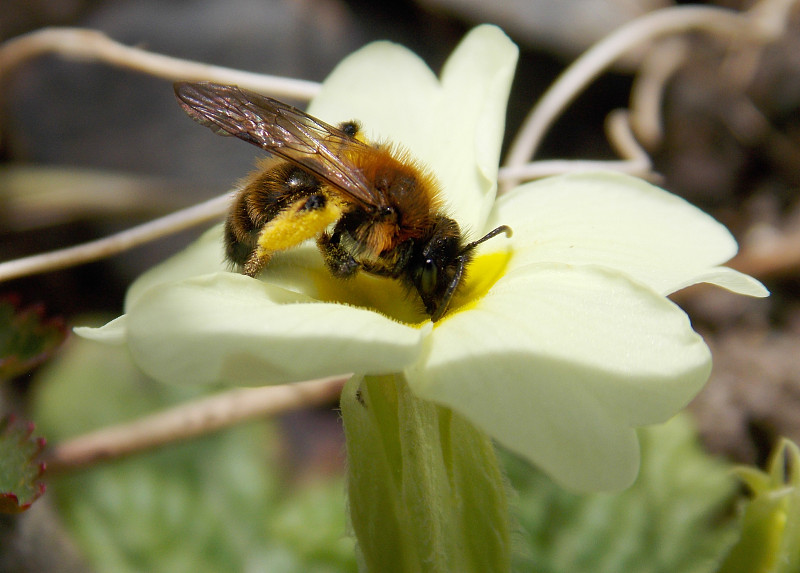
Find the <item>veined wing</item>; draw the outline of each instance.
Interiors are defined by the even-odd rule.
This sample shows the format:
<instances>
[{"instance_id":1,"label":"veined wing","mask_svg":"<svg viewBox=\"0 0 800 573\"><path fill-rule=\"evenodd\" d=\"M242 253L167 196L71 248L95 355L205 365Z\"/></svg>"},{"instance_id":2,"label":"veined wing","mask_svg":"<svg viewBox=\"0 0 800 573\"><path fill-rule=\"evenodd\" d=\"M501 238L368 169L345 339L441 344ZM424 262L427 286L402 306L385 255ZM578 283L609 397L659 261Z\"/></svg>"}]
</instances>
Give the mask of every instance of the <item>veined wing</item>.
<instances>
[{"instance_id":1,"label":"veined wing","mask_svg":"<svg viewBox=\"0 0 800 573\"><path fill-rule=\"evenodd\" d=\"M365 206L382 207L385 203L383 196L369 185L362 172L346 159L360 148L369 151L369 145L355 139L339 129L313 117L294 107L271 98L234 86L203 82L177 82L175 92L180 104L190 117L221 135L231 135L260 147L309 171L335 187L349 198Z\"/></svg>"}]
</instances>

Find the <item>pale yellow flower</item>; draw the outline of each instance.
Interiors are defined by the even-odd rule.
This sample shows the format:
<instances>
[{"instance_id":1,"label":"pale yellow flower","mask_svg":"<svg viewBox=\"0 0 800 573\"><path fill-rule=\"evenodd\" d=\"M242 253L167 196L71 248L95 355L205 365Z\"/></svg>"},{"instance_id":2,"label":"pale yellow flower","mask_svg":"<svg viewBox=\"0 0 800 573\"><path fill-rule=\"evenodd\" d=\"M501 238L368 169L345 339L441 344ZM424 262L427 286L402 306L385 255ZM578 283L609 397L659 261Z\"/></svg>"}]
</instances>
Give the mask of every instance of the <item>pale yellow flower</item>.
<instances>
[{"instance_id":1,"label":"pale yellow flower","mask_svg":"<svg viewBox=\"0 0 800 573\"><path fill-rule=\"evenodd\" d=\"M154 378L175 383L279 384L353 372L360 375L403 374L415 395L454 409L506 447L537 464L568 488L587 490L624 487L636 477L639 453L635 427L665 421L686 405L707 380L711 366L709 350L683 311L665 296L696 282L711 282L743 294L765 297L767 291L754 279L720 266L736 253L736 243L725 228L678 197L634 178L610 174L563 176L525 185L495 201L497 172L507 97L517 55L516 47L496 27L481 26L470 33L447 62L440 81L421 60L403 48L389 43L372 44L344 60L331 76L308 112L331 123L358 118L371 139L399 142L436 173L445 193L449 213L473 239L499 224L511 226L514 236L493 238L482 246L451 312L435 325L426 320L419 301L394 281L362 275L348 282L331 278L313 244L277 255L257 281L225 270L220 227L211 230L189 248L141 277L129 290L124 316L99 329L78 329L83 336L128 345L135 361Z\"/></svg>"}]
</instances>

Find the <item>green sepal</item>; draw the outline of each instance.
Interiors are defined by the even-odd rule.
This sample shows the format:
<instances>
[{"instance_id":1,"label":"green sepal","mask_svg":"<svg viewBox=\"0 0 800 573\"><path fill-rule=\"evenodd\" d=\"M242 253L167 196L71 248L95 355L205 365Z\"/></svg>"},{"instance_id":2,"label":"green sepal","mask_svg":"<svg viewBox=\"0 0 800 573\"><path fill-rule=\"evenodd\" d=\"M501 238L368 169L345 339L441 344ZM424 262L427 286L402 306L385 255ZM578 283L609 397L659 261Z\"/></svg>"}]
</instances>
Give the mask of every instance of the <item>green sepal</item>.
<instances>
[{"instance_id":1,"label":"green sepal","mask_svg":"<svg viewBox=\"0 0 800 573\"><path fill-rule=\"evenodd\" d=\"M500 572L510 570L510 528L507 487L490 439L452 411L414 397L402 374L385 376L353 377L345 386L341 402L347 445L350 523L357 540L361 570L387 572Z\"/></svg>"},{"instance_id":2,"label":"green sepal","mask_svg":"<svg viewBox=\"0 0 800 573\"><path fill-rule=\"evenodd\" d=\"M778 445L772 455L766 472L750 467L739 467L736 472L752 492L752 497L743 510L741 524L741 535L717 573L787 573L800 571L800 449L791 441L784 439Z\"/></svg>"}]
</instances>

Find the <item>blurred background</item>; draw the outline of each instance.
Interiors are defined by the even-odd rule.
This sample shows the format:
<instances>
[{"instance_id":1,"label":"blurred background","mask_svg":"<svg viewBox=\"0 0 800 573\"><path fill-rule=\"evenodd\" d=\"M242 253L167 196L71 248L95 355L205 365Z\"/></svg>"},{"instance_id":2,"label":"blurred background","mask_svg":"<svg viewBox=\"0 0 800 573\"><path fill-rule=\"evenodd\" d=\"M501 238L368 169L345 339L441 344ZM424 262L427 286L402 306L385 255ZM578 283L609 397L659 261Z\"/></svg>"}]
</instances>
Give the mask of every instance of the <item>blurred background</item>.
<instances>
[{"instance_id":1,"label":"blurred background","mask_svg":"<svg viewBox=\"0 0 800 573\"><path fill-rule=\"evenodd\" d=\"M738 461L762 462L779 434L800 439L800 162L800 13L795 9L785 38L754 53L756 66L744 80L725 65L735 44L699 35L685 37L691 54L667 83L663 103L664 139L651 152L662 186L711 213L735 234L745 254L733 264L766 283L773 296L765 301L729 295L719 289L693 288L675 296L712 347L716 364L711 382L691 407L708 450ZM64 61L48 55L29 62L3 78L0 87L0 261L92 240L224 192L252 168L256 148L211 136L186 117L175 102L170 82L103 65ZM321 81L342 57L373 40L388 39L408 46L437 70L467 30L484 21L499 24L522 49L508 114L507 140L513 135L527 112L560 71L589 46L629 20L653 10L678 4L667 0L411 0L174 0L0 0L0 41L46 26L72 26L99 29L117 41L173 56L257 72ZM43 303L51 316L63 316L69 324L86 315L119 315L126 287L138 274L182 248L203 230L203 226L103 261L0 284L0 294L16 293L24 304ZM613 159L603 131L603 119L613 109L627 106L636 69L628 62L603 75L570 108L549 134L537 158ZM287 418L283 448L296 471L337 471L342 459L337 418L326 411L300 414ZM721 0L706 3L746 10L751 1ZM25 379L16 386L23 396L27 387Z\"/></svg>"}]
</instances>

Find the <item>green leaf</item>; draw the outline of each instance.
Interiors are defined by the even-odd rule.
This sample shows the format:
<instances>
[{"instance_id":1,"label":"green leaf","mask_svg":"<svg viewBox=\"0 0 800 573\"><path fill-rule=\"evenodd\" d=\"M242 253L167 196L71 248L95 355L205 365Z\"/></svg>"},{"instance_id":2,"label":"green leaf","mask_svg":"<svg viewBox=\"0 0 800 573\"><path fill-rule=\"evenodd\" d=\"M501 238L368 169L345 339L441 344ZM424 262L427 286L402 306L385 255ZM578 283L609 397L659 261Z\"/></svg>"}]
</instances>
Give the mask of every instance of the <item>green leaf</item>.
<instances>
[{"instance_id":1,"label":"green leaf","mask_svg":"<svg viewBox=\"0 0 800 573\"><path fill-rule=\"evenodd\" d=\"M44 471L44 463L35 461L45 444L44 438L33 437L33 423L24 424L17 422L13 416L0 418L0 513L16 513L24 511L40 496L44 493L45 485L38 481Z\"/></svg>"},{"instance_id":2,"label":"green leaf","mask_svg":"<svg viewBox=\"0 0 800 573\"><path fill-rule=\"evenodd\" d=\"M745 506L742 514L740 539L731 550L718 573L792 573L800 570L800 451L794 443L784 439L777 445L765 472L749 467L737 468L737 473L752 491L752 498Z\"/></svg>"},{"instance_id":3,"label":"green leaf","mask_svg":"<svg viewBox=\"0 0 800 573\"><path fill-rule=\"evenodd\" d=\"M285 467L279 465L277 437L271 423L252 422L213 435L51 479L48 486L65 525L95 570L121 572L164 572L275 571L281 573L355 571L353 541L346 536L344 486L341 477L299 486L284 482ZM127 420L200 394L197 389L162 385L142 376L132 365L125 349L96 344L74 337L58 359L48 364L37 381L36 416L52 441Z\"/></svg>"},{"instance_id":4,"label":"green leaf","mask_svg":"<svg viewBox=\"0 0 800 573\"><path fill-rule=\"evenodd\" d=\"M16 297L7 296L0 299L0 380L10 379L28 371L48 358L61 344L67 336L67 331L62 320L58 318L46 318L42 305L37 305L21 308Z\"/></svg>"},{"instance_id":5,"label":"green leaf","mask_svg":"<svg viewBox=\"0 0 800 573\"><path fill-rule=\"evenodd\" d=\"M729 509L737 488L729 466L704 454L697 443L694 430L686 417L678 416L666 424L641 430L642 462L639 477L629 489L617 494L574 495L561 490L543 475L534 472L514 457L507 465L511 482L518 490L517 517L525 532L526 552L516 558L515 570L542 573L651 573L662 572L707 573L714 571L719 558L734 540L734 524Z\"/></svg>"}]
</instances>

